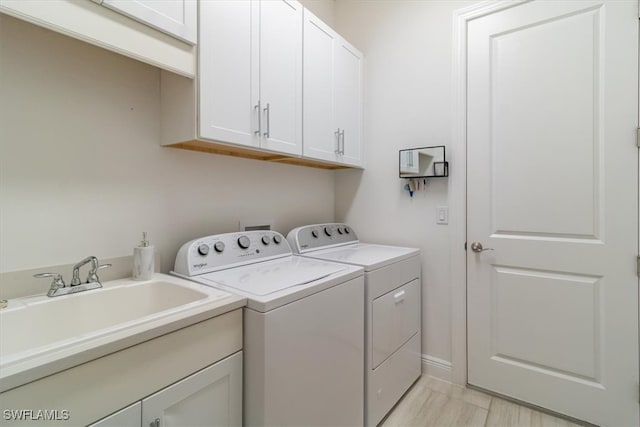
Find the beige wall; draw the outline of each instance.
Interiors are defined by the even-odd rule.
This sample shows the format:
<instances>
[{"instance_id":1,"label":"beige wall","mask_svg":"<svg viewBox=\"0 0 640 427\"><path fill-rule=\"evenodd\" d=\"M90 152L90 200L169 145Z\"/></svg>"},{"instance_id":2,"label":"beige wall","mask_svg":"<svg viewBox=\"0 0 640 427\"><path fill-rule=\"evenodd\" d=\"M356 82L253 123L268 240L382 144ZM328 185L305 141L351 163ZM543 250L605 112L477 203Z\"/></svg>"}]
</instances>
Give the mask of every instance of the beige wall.
<instances>
[{"instance_id":1,"label":"beige wall","mask_svg":"<svg viewBox=\"0 0 640 427\"><path fill-rule=\"evenodd\" d=\"M411 198L403 189L404 181L398 178L398 149L445 144L449 149L452 127L452 35L453 11L473 3L458 1L393 1L337 0L336 5L336 30L364 53L364 132L366 169L362 171L341 171L336 174L336 219L351 223L357 230L363 241L369 241L418 247L422 250L423 304L423 360L430 373L445 378L449 378L451 367L450 225L436 225L436 206L448 206L448 179L429 179L426 191L417 193ZM456 168L456 159L450 159L452 171Z\"/></svg>"},{"instance_id":2,"label":"beige wall","mask_svg":"<svg viewBox=\"0 0 640 427\"><path fill-rule=\"evenodd\" d=\"M190 239L210 234L237 231L239 220L272 219L274 228L284 234L297 225L334 220L334 172L165 148L159 146L160 112L159 69L0 14L0 272L74 263L88 255L106 258L130 255L144 229L161 254L163 271L171 270L178 247Z\"/></svg>"},{"instance_id":3,"label":"beige wall","mask_svg":"<svg viewBox=\"0 0 640 427\"><path fill-rule=\"evenodd\" d=\"M308 9L320 19L331 27L335 29L335 25L336 19L335 15L336 1L334 0L300 0L301 4Z\"/></svg>"}]
</instances>

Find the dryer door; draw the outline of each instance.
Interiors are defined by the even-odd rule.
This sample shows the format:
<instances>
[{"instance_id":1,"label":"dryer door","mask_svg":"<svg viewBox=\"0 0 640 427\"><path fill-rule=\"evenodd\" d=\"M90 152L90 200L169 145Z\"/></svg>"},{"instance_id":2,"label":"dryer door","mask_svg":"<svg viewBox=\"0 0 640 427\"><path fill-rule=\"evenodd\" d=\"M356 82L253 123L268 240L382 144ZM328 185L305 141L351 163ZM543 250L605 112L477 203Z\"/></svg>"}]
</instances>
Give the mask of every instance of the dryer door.
<instances>
[{"instance_id":1,"label":"dryer door","mask_svg":"<svg viewBox=\"0 0 640 427\"><path fill-rule=\"evenodd\" d=\"M420 280L416 279L379 297L373 301L372 310L372 364L371 369L375 369L413 336L420 328Z\"/></svg>"}]
</instances>

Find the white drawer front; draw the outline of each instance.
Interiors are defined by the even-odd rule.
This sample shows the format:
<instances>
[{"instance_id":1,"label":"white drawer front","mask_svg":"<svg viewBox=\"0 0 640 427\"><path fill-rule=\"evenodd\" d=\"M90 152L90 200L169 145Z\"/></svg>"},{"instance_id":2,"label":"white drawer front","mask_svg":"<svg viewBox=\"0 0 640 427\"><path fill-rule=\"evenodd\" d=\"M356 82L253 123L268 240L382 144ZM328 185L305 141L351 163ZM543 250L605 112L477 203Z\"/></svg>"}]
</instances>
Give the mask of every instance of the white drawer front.
<instances>
[{"instance_id":1,"label":"white drawer front","mask_svg":"<svg viewBox=\"0 0 640 427\"><path fill-rule=\"evenodd\" d=\"M416 279L385 294L374 300L372 306L372 365L370 369L374 369L414 335L420 328L420 280Z\"/></svg>"}]
</instances>

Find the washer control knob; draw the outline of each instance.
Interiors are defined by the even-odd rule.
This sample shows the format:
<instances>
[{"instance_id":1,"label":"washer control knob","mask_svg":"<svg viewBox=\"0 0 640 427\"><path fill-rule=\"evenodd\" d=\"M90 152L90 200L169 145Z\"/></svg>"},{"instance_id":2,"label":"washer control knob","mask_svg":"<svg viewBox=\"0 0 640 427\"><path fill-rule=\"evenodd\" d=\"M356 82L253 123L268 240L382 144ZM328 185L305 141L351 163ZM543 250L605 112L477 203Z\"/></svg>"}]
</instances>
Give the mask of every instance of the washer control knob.
<instances>
[{"instance_id":1,"label":"washer control knob","mask_svg":"<svg viewBox=\"0 0 640 427\"><path fill-rule=\"evenodd\" d=\"M200 255L205 256L209 253L209 246L206 244L200 244L197 250Z\"/></svg>"},{"instance_id":2,"label":"washer control knob","mask_svg":"<svg viewBox=\"0 0 640 427\"><path fill-rule=\"evenodd\" d=\"M246 236L242 235L244 236L240 236L237 240L237 242L240 248L245 249L249 248L250 244L250 239Z\"/></svg>"},{"instance_id":3,"label":"washer control knob","mask_svg":"<svg viewBox=\"0 0 640 427\"><path fill-rule=\"evenodd\" d=\"M330 227L326 227L324 228L324 232L328 237L332 236L333 232L334 231L329 228Z\"/></svg>"},{"instance_id":4,"label":"washer control knob","mask_svg":"<svg viewBox=\"0 0 640 427\"><path fill-rule=\"evenodd\" d=\"M270 237L265 235L266 236L263 236L261 240L264 245L269 245L271 241L271 239Z\"/></svg>"},{"instance_id":5,"label":"washer control knob","mask_svg":"<svg viewBox=\"0 0 640 427\"><path fill-rule=\"evenodd\" d=\"M282 237L279 235L274 235L273 238L273 242L276 244L280 244L282 241Z\"/></svg>"},{"instance_id":6,"label":"washer control knob","mask_svg":"<svg viewBox=\"0 0 640 427\"><path fill-rule=\"evenodd\" d=\"M311 231L311 233L314 238L318 238L318 231L314 229L314 230Z\"/></svg>"},{"instance_id":7,"label":"washer control knob","mask_svg":"<svg viewBox=\"0 0 640 427\"><path fill-rule=\"evenodd\" d=\"M349 233L351 232L349 227L345 226L344 228L344 232L347 234L351 234Z\"/></svg>"},{"instance_id":8,"label":"washer control knob","mask_svg":"<svg viewBox=\"0 0 640 427\"><path fill-rule=\"evenodd\" d=\"M342 235L344 233L342 228L341 227L337 227L338 234Z\"/></svg>"},{"instance_id":9,"label":"washer control knob","mask_svg":"<svg viewBox=\"0 0 640 427\"><path fill-rule=\"evenodd\" d=\"M219 241L214 244L214 250L219 253L223 252L225 247L225 244L221 241Z\"/></svg>"}]
</instances>

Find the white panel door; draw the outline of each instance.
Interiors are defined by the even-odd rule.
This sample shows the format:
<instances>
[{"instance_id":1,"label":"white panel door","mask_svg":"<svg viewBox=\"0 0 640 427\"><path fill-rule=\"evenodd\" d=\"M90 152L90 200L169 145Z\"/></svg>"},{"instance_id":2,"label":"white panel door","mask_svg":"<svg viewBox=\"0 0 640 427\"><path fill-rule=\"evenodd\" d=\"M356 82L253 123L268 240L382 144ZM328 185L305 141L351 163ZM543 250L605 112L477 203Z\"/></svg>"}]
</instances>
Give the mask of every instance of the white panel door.
<instances>
[{"instance_id":1,"label":"white panel door","mask_svg":"<svg viewBox=\"0 0 640 427\"><path fill-rule=\"evenodd\" d=\"M200 33L198 78L199 86L199 133L202 138L234 143L247 146L259 147L260 111L258 107L259 91L259 33L253 29L258 28L259 10L259 3L247 0L217 0L200 2Z\"/></svg>"},{"instance_id":2,"label":"white panel door","mask_svg":"<svg viewBox=\"0 0 640 427\"><path fill-rule=\"evenodd\" d=\"M361 68L362 56L360 52L343 39L339 38L335 59L336 101L336 110L337 124L340 131L341 146L340 153L340 162L356 166L362 166L361 125L362 99L361 84Z\"/></svg>"},{"instance_id":3,"label":"white panel door","mask_svg":"<svg viewBox=\"0 0 640 427\"><path fill-rule=\"evenodd\" d=\"M261 129L262 137L261 148L297 155L302 155L302 40L303 6L296 1L284 0L260 1L260 96L263 122Z\"/></svg>"},{"instance_id":4,"label":"white panel door","mask_svg":"<svg viewBox=\"0 0 640 427\"><path fill-rule=\"evenodd\" d=\"M638 282L635 265L638 246L638 168L634 133L638 116L638 30L637 1L530 1L471 21L468 28L468 101L467 110L468 181L467 240L494 249L479 253L468 250L468 380L471 384L600 425L638 426Z\"/></svg>"},{"instance_id":5,"label":"white panel door","mask_svg":"<svg viewBox=\"0 0 640 427\"><path fill-rule=\"evenodd\" d=\"M318 18L307 10L304 11L303 76L303 155L307 157L336 162L339 150L337 127L335 113L335 90L334 63L335 51L339 37L335 32Z\"/></svg>"},{"instance_id":6,"label":"white panel door","mask_svg":"<svg viewBox=\"0 0 640 427\"><path fill-rule=\"evenodd\" d=\"M235 354L164 389L142 401L142 426L174 427L219 426L242 426L242 351Z\"/></svg>"},{"instance_id":7,"label":"white panel door","mask_svg":"<svg viewBox=\"0 0 640 427\"><path fill-rule=\"evenodd\" d=\"M198 5L196 0L103 0L101 4L173 36L194 45L197 43L197 9Z\"/></svg>"}]
</instances>

